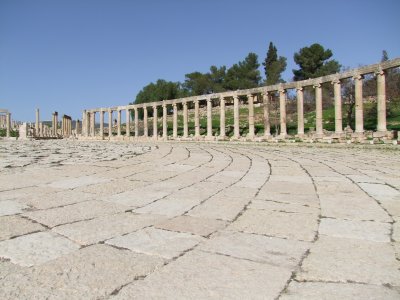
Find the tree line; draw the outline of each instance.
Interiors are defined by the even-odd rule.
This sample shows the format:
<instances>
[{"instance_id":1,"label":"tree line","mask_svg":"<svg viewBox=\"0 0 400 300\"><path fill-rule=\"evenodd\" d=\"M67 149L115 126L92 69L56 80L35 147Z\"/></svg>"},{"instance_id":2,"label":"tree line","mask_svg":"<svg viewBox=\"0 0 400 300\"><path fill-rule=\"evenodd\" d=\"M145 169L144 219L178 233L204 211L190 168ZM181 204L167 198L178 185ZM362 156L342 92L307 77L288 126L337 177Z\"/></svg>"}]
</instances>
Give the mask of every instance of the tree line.
<instances>
[{"instance_id":1,"label":"tree line","mask_svg":"<svg viewBox=\"0 0 400 300\"><path fill-rule=\"evenodd\" d=\"M264 85L270 85L285 82L282 78L282 73L286 70L287 62L287 57L279 56L276 46L270 41L266 56L262 64L264 68L265 80L262 79L259 67L258 56L254 53L250 53L242 60L228 68L225 66L218 67L213 65L209 68L209 72L204 73L196 72L185 74L185 80L183 83L179 82L173 82L160 79L155 82L147 85L137 94L135 101L136 104L207 94L243 89L255 88ZM341 67L338 61L331 59L334 53L329 49L325 49L322 45L315 43L308 47L302 48L294 54L294 61L300 67L293 71L293 80L295 81L318 77L339 72Z\"/></svg>"}]
</instances>

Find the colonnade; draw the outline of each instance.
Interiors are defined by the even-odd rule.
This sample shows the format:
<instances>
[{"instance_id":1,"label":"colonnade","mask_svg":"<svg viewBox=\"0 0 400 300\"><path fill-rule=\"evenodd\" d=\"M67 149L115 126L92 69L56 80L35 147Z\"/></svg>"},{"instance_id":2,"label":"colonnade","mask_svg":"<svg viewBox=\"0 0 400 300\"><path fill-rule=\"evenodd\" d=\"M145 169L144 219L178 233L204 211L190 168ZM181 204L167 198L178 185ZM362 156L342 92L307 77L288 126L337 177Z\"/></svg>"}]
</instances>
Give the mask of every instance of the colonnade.
<instances>
[{"instance_id":1,"label":"colonnade","mask_svg":"<svg viewBox=\"0 0 400 300\"><path fill-rule=\"evenodd\" d=\"M304 137L304 88L313 87L315 95L315 130L314 137L319 138L324 137L323 122L323 113L322 84L329 83L333 84L335 119L335 129L331 136L340 138L343 134L342 105L342 84L343 80L350 78L354 81L355 115L355 135L363 136L364 130L363 101L363 79L364 75L373 73L377 79L377 132L383 136L387 133L386 118L386 102L385 79L386 70L400 66L400 58L385 62L363 67L338 74L330 75L318 78L250 89L191 97L150 103L87 110L83 111L83 136L104 138L104 114L108 112L108 137L112 138L112 130L113 112L117 113L116 132L117 137L121 137L121 114L124 110L126 114L125 137L148 137L148 107L153 109L153 139L161 138L166 139L170 138L174 139L178 138L178 105L182 107L183 121L183 134L180 138L189 138L188 106L194 107L194 139L212 140L217 139L227 139L226 132L226 125L233 125L233 135L231 139L236 140L241 139L240 130L240 100L247 100L248 115L247 120L248 134L244 138L252 140L258 138L255 133L255 126L254 103L259 101L263 106L263 113L264 133L262 137L268 139L271 135L270 113L269 108L270 95L279 95L279 120L280 126L279 137L284 139L287 135L287 94L289 90L296 90L297 112L297 136ZM219 103L220 128L218 136L213 136L212 127L212 110L213 102ZM205 136L200 136L200 120L199 101L206 101L207 123ZM233 124L226 124L226 102L233 103ZM172 107L172 137L167 136L167 116ZM162 108L162 135L158 134L158 108ZM139 136L139 109L143 114L143 133ZM95 129L96 114L99 114L100 129L98 136ZM130 119L132 111L134 116L134 133L131 132Z\"/></svg>"},{"instance_id":2,"label":"colonnade","mask_svg":"<svg viewBox=\"0 0 400 300\"><path fill-rule=\"evenodd\" d=\"M10 137L11 125L11 114L8 110L2 109L0 109L0 114L5 115L5 120L6 136L7 138Z\"/></svg>"},{"instance_id":3,"label":"colonnade","mask_svg":"<svg viewBox=\"0 0 400 300\"><path fill-rule=\"evenodd\" d=\"M65 137L70 137L72 134L72 119L70 116L64 115L63 115L61 123L62 136Z\"/></svg>"}]
</instances>

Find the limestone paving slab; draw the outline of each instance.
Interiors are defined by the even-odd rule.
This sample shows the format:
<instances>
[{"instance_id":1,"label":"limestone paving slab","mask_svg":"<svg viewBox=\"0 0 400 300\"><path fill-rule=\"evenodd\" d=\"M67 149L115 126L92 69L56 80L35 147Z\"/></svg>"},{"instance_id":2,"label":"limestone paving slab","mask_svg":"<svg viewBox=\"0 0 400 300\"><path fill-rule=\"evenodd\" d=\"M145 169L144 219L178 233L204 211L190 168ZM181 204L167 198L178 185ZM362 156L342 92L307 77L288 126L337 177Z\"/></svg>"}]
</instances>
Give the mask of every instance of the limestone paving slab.
<instances>
[{"instance_id":1,"label":"limestone paving slab","mask_svg":"<svg viewBox=\"0 0 400 300\"><path fill-rule=\"evenodd\" d=\"M80 176L82 177L68 178L52 182L47 185L47 186L55 188L70 189L72 189L83 186L106 182L110 181L110 179L104 178L100 178L92 176Z\"/></svg>"},{"instance_id":2,"label":"limestone paving slab","mask_svg":"<svg viewBox=\"0 0 400 300\"><path fill-rule=\"evenodd\" d=\"M178 256L187 250L193 247L202 241L202 237L197 236L185 233L181 233L163 230L155 228L146 228L130 234L129 234L111 239L105 243L119 247L126 248L139 253L143 253L149 255L154 255L162 257L166 259L171 259Z\"/></svg>"},{"instance_id":3,"label":"limestone paving slab","mask_svg":"<svg viewBox=\"0 0 400 300\"><path fill-rule=\"evenodd\" d=\"M53 208L45 210L38 210L30 212L25 213L24 216L25 216L47 226L52 227L63 224L65 224L83 220L117 213L126 211L128 207L112 203L101 201L93 201L88 201L74 204L62 207Z\"/></svg>"},{"instance_id":4,"label":"limestone paving slab","mask_svg":"<svg viewBox=\"0 0 400 300\"><path fill-rule=\"evenodd\" d=\"M39 224L23 218L17 215L11 216L4 216L0 217L0 240L3 240L23 235L34 232L46 230L44 229L46 228Z\"/></svg>"},{"instance_id":5,"label":"limestone paving slab","mask_svg":"<svg viewBox=\"0 0 400 300\"><path fill-rule=\"evenodd\" d=\"M34 268L24 274L16 273L0 281L0 299L42 299L46 298L55 299L97 299L106 297L123 286L136 280L136 279L147 275L163 265L163 259L153 256L149 256L142 254L134 253L128 250L119 250L106 245L93 245L85 248L42 265Z\"/></svg>"},{"instance_id":6,"label":"limestone paving slab","mask_svg":"<svg viewBox=\"0 0 400 300\"><path fill-rule=\"evenodd\" d=\"M193 251L166 266L159 271L150 275L143 280L134 282L122 288L116 296L110 299L130 299L134 298L141 299L254 299L275 299L283 288L286 282L290 276L291 272L285 269L278 267L222 255L205 253L201 251Z\"/></svg>"},{"instance_id":7,"label":"limestone paving slab","mask_svg":"<svg viewBox=\"0 0 400 300\"><path fill-rule=\"evenodd\" d=\"M366 221L344 220L325 218L322 218L320 223L319 230L320 234L334 237L366 240L378 242L390 242L391 224L387 223Z\"/></svg>"},{"instance_id":8,"label":"limestone paving slab","mask_svg":"<svg viewBox=\"0 0 400 300\"><path fill-rule=\"evenodd\" d=\"M14 215L17 214L21 213L25 210L29 208L27 205L25 205L13 200L3 200L5 201L0 201L0 216Z\"/></svg>"},{"instance_id":9,"label":"limestone paving slab","mask_svg":"<svg viewBox=\"0 0 400 300\"><path fill-rule=\"evenodd\" d=\"M400 298L400 294L396 291L385 286L370 285L353 283L338 283L316 282L298 282L292 281L289 285L288 289L282 295L279 299L286 300L304 299L305 300L338 300L347 299L362 300L366 299L387 300L394 300Z\"/></svg>"},{"instance_id":10,"label":"limestone paving slab","mask_svg":"<svg viewBox=\"0 0 400 300\"><path fill-rule=\"evenodd\" d=\"M165 217L159 215L141 214L124 213L120 214L102 216L91 220L77 222L70 224L61 225L53 228L53 231L67 237L72 240L81 245L89 245L138 230L148 226L156 224L163 221Z\"/></svg>"},{"instance_id":11,"label":"limestone paving slab","mask_svg":"<svg viewBox=\"0 0 400 300\"><path fill-rule=\"evenodd\" d=\"M207 219L203 218L198 218L185 215L184 216L180 216L157 224L154 226L161 229L165 229L170 231L185 232L197 235L203 236L207 236L216 231L225 228L227 223L225 221L212 219L208 218Z\"/></svg>"},{"instance_id":12,"label":"limestone paving slab","mask_svg":"<svg viewBox=\"0 0 400 300\"><path fill-rule=\"evenodd\" d=\"M260 235L228 231L223 231L214 235L208 240L200 245L197 249L204 251L227 255L233 257L251 260L252 261L264 263L274 266L285 268L292 270L299 262L302 256L310 246L310 243L306 242L278 238L268 237Z\"/></svg>"},{"instance_id":13,"label":"limestone paving slab","mask_svg":"<svg viewBox=\"0 0 400 300\"><path fill-rule=\"evenodd\" d=\"M142 187L136 189L109 196L102 197L102 200L113 203L123 205L127 207L134 208L143 206L148 204L154 201L163 198L171 193L168 191L158 191L152 190L146 187Z\"/></svg>"},{"instance_id":14,"label":"limestone paving slab","mask_svg":"<svg viewBox=\"0 0 400 300\"><path fill-rule=\"evenodd\" d=\"M177 199L172 195L163 199L156 201L138 209L133 210L138 213L165 215L163 216L174 217L179 216L190 210L193 207L199 204L201 200L197 198Z\"/></svg>"},{"instance_id":15,"label":"limestone paving slab","mask_svg":"<svg viewBox=\"0 0 400 300\"><path fill-rule=\"evenodd\" d=\"M79 249L79 245L74 243L69 240L54 233L48 232L39 232L18 237L14 239L7 240L0 242L0 257L8 259L13 263L23 266L28 266L39 265L77 250Z\"/></svg>"},{"instance_id":16,"label":"limestone paving slab","mask_svg":"<svg viewBox=\"0 0 400 300\"><path fill-rule=\"evenodd\" d=\"M318 229L318 215L315 215L307 213L287 213L283 212L248 209L233 223L228 228L229 230L242 231L248 233L262 234L276 237L300 240L303 241L313 241Z\"/></svg>"},{"instance_id":17,"label":"limestone paving slab","mask_svg":"<svg viewBox=\"0 0 400 300\"><path fill-rule=\"evenodd\" d=\"M395 260L395 255L394 250L390 243L374 242L363 240L320 236L313 246L311 246L309 255L303 262L301 268L301 272L297 274L296 278L301 281L303 280L312 281L354 282L370 284L400 286L400 281L399 262Z\"/></svg>"}]
</instances>

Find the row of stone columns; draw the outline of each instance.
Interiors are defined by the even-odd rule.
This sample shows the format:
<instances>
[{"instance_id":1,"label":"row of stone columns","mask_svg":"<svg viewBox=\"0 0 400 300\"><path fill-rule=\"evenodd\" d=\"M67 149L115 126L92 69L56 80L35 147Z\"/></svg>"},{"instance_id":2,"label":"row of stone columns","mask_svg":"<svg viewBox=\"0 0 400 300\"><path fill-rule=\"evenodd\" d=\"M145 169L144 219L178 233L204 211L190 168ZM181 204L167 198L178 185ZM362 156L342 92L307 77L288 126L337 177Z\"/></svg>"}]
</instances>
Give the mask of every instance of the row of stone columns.
<instances>
[{"instance_id":1,"label":"row of stone columns","mask_svg":"<svg viewBox=\"0 0 400 300\"><path fill-rule=\"evenodd\" d=\"M61 124L62 136L65 137L70 137L72 134L72 119L70 116L64 115L63 115Z\"/></svg>"},{"instance_id":2,"label":"row of stone columns","mask_svg":"<svg viewBox=\"0 0 400 300\"><path fill-rule=\"evenodd\" d=\"M275 91L268 92L263 93L242 95L247 97L248 107L248 127L249 131L247 137L251 139L255 137L255 127L254 104L255 97L261 97L264 109L264 136L270 136L269 93L275 93ZM117 113L117 136L121 136L121 110L126 110L126 136L130 137L130 118L131 110L133 110L135 123L134 136L139 137L138 124L138 109L143 109L143 119L144 137L148 137L148 114L146 105L141 106L137 105L132 108L127 107L116 109ZM377 79L377 97L378 117L377 131L382 132L386 132L385 74L382 70L376 73ZM355 88L355 121L356 125L355 130L356 133L363 133L364 129L363 120L362 75L358 75L353 77ZM343 133L341 81L337 79L331 82L333 86L334 96L335 118L335 134L339 135ZM316 123L315 125L317 138L324 135L323 128L322 83L313 84L315 95ZM297 107L297 134L300 136L304 135L304 101L303 86L296 87ZM278 90L279 95L280 133L280 137L285 137L287 133L286 102L287 98L287 90L282 88ZM161 102L158 104L153 104L153 137L158 138L157 119L157 107L162 106L162 138L167 139L167 103ZM239 94L234 94L228 98L233 98L233 107L234 123L233 138L236 139L240 138L239 118ZM89 111L84 113L84 124L86 124L86 129L83 133L87 136L95 136L95 111ZM220 97L220 138L226 138L225 109L225 101L227 97ZM206 139L212 139L212 99L209 97L205 99L207 104L207 118ZM108 111L109 128L108 135L112 135L112 109L96 111L100 112L100 136L104 137L104 112ZM188 122L188 101L182 101L183 111L183 138L187 138L189 133ZM172 102L173 113L172 120L173 126L172 135L173 139L178 137L178 113L177 102ZM199 100L193 100L194 104L195 139L200 137L199 105Z\"/></svg>"}]
</instances>

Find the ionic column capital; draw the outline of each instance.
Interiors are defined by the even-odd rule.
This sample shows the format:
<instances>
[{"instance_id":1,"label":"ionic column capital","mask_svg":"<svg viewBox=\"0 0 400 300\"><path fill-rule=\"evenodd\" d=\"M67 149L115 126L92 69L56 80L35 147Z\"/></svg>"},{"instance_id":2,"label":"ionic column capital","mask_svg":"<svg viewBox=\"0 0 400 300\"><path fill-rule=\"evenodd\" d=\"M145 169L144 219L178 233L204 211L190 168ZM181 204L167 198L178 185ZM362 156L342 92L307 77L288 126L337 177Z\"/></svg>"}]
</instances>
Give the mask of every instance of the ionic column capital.
<instances>
[{"instance_id":1,"label":"ionic column capital","mask_svg":"<svg viewBox=\"0 0 400 300\"><path fill-rule=\"evenodd\" d=\"M284 93L282 94L286 93L286 90L282 88L283 89L279 89L278 92L280 93Z\"/></svg>"},{"instance_id":2,"label":"ionic column capital","mask_svg":"<svg viewBox=\"0 0 400 300\"><path fill-rule=\"evenodd\" d=\"M173 105L172 106L175 108L177 105L177 103L175 102L171 104Z\"/></svg>"},{"instance_id":3,"label":"ionic column capital","mask_svg":"<svg viewBox=\"0 0 400 300\"><path fill-rule=\"evenodd\" d=\"M364 79L364 76L360 74L357 74L352 77L354 81L355 80L360 80Z\"/></svg>"},{"instance_id":4,"label":"ionic column capital","mask_svg":"<svg viewBox=\"0 0 400 300\"><path fill-rule=\"evenodd\" d=\"M302 91L305 89L301 86L297 87L296 86L296 91Z\"/></svg>"},{"instance_id":5,"label":"ionic column capital","mask_svg":"<svg viewBox=\"0 0 400 300\"><path fill-rule=\"evenodd\" d=\"M321 88L321 83L317 83L313 85L314 90L316 88Z\"/></svg>"},{"instance_id":6,"label":"ionic column capital","mask_svg":"<svg viewBox=\"0 0 400 300\"><path fill-rule=\"evenodd\" d=\"M385 75L385 72L381 69L377 70L375 73L374 71L375 76L381 76Z\"/></svg>"},{"instance_id":7,"label":"ionic column capital","mask_svg":"<svg viewBox=\"0 0 400 300\"><path fill-rule=\"evenodd\" d=\"M157 105L155 104L153 105L152 106L153 109L157 109Z\"/></svg>"},{"instance_id":8,"label":"ionic column capital","mask_svg":"<svg viewBox=\"0 0 400 300\"><path fill-rule=\"evenodd\" d=\"M247 98L253 97L253 94L247 94L247 96L246 94Z\"/></svg>"},{"instance_id":9,"label":"ionic column capital","mask_svg":"<svg viewBox=\"0 0 400 300\"><path fill-rule=\"evenodd\" d=\"M341 82L337 77L336 79L332 80L331 84L333 85L338 84L342 83Z\"/></svg>"}]
</instances>

